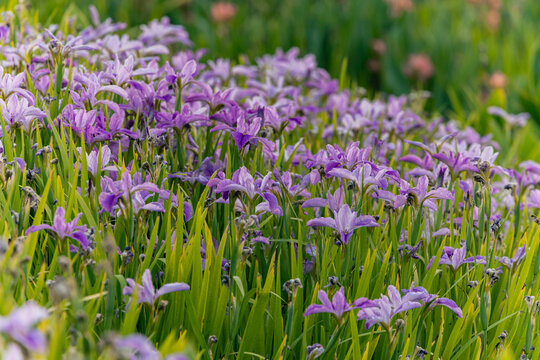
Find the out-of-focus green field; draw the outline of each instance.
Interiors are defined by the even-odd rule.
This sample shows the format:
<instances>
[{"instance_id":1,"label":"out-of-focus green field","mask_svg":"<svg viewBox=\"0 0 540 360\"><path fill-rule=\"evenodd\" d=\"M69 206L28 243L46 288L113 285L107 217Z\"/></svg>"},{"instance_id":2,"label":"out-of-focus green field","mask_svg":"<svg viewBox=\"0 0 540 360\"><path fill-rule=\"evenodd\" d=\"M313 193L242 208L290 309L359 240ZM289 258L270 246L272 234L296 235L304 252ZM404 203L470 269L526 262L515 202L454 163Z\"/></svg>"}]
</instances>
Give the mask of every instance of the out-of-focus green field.
<instances>
[{"instance_id":1,"label":"out-of-focus green field","mask_svg":"<svg viewBox=\"0 0 540 360\"><path fill-rule=\"evenodd\" d=\"M231 1L232 8L211 0L94 0L31 0L32 8L43 24L59 23L73 17L85 27L84 19L88 19L88 6L94 3L102 16L127 23L129 28L166 15L174 22L184 24L197 48L206 48L210 58L220 57L238 59L242 53L254 58L266 53L272 53L279 47L286 49L296 46L303 53L314 53L320 65L330 71L333 76L339 77L345 59L348 77L354 83L366 88L371 95L380 92L398 94L420 89L432 92L427 108L461 120L482 132L497 132L486 112L487 105L499 105L515 112L527 111L532 115L533 122L540 123L540 45L539 36L540 2L536 0L425 0L253 0Z\"/></svg>"}]
</instances>

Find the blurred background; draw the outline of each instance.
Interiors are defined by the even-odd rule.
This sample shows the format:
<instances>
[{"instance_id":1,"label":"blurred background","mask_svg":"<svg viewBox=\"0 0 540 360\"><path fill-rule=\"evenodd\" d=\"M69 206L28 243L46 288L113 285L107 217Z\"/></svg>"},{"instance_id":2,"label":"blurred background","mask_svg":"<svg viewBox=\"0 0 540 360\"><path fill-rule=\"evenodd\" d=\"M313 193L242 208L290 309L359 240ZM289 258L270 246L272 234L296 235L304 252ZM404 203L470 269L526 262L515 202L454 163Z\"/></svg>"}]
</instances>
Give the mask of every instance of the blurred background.
<instances>
[{"instance_id":1,"label":"blurred background","mask_svg":"<svg viewBox=\"0 0 540 360\"><path fill-rule=\"evenodd\" d=\"M351 84L367 88L369 94L382 93L402 94L417 90L426 90L433 94L427 105L429 110L459 119L483 132L494 131L490 124L493 118L486 113L487 106L496 105L507 108L512 112L529 112L535 122L540 118L540 1L535 0L264 0L213 1L209 0L59 0L54 1L30 0L43 24L58 23L75 16L82 29L89 21L88 5L95 4L102 18L109 17L116 21L125 22L135 32L138 25L166 15L171 21L185 26L197 48L207 48L207 58L225 57L237 60L241 54L246 54L252 59L265 53L273 53L278 48L298 47L303 54L314 53L319 64L337 78L344 69Z\"/></svg>"}]
</instances>

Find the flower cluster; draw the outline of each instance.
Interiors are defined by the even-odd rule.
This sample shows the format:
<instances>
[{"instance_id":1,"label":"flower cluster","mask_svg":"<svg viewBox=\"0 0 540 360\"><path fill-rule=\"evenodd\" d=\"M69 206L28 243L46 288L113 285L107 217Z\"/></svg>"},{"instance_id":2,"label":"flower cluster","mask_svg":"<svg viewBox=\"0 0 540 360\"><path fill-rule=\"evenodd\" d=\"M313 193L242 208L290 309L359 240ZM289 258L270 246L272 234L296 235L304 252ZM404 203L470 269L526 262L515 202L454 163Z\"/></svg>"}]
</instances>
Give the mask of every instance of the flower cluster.
<instances>
[{"instance_id":1,"label":"flower cluster","mask_svg":"<svg viewBox=\"0 0 540 360\"><path fill-rule=\"evenodd\" d=\"M66 353L68 357L98 357L102 349L110 358L181 358L190 354L209 358L258 357L314 358L332 352L336 358L363 357L393 358L418 341L445 359L468 353L469 345L481 341L486 352L495 341L492 326L506 326L510 335L503 345L529 352L539 327L534 320L539 305L526 311L517 299L537 292L538 219L535 214L540 205L540 164L526 158L516 166L498 155L507 151L492 138L458 122L430 116L422 109L418 94L368 98L357 88L346 88L317 65L312 55L301 56L297 48L235 63L227 59L203 60L203 51L194 49L185 29L165 18L125 33L124 25L102 20L92 8L91 25L79 32L70 23L42 28L19 13L12 15L0 57L1 150L0 155L0 288L6 304L0 306L0 333L7 352L27 356ZM491 108L489 113L505 119L512 131L520 131L529 117ZM350 319L365 323L366 330L378 324L388 332L388 337L359 336ZM227 22L235 13L226 16L213 14L217 22ZM440 304L451 311L430 311ZM527 338L515 335L527 326ZM323 291L320 279L330 279Z\"/></svg>"}]
</instances>

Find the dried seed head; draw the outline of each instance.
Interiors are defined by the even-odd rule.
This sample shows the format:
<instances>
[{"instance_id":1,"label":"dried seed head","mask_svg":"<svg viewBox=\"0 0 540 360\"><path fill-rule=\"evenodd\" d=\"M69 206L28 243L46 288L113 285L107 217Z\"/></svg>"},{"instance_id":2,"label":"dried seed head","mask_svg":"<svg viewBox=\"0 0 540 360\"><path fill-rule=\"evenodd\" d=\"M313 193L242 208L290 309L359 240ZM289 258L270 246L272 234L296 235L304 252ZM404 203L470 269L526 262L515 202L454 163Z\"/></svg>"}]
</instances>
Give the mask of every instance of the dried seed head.
<instances>
[{"instance_id":1,"label":"dried seed head","mask_svg":"<svg viewBox=\"0 0 540 360\"><path fill-rule=\"evenodd\" d=\"M417 202L417 198L415 194L411 193L410 192L407 196L406 201L407 205L411 206L416 204Z\"/></svg>"},{"instance_id":2,"label":"dried seed head","mask_svg":"<svg viewBox=\"0 0 540 360\"><path fill-rule=\"evenodd\" d=\"M56 278L48 284L49 286L49 292L53 303L57 304L61 302L70 298L70 290L68 285L64 279L60 277L61 278Z\"/></svg>"},{"instance_id":3,"label":"dried seed head","mask_svg":"<svg viewBox=\"0 0 540 360\"><path fill-rule=\"evenodd\" d=\"M535 301L535 298L536 297L527 295L528 296L524 296L524 301L526 304L529 310L531 310L531 308L533 305Z\"/></svg>"},{"instance_id":4,"label":"dried seed head","mask_svg":"<svg viewBox=\"0 0 540 360\"><path fill-rule=\"evenodd\" d=\"M397 319L395 324L396 328L396 331L398 331L405 327L405 321L402 319Z\"/></svg>"},{"instance_id":5,"label":"dried seed head","mask_svg":"<svg viewBox=\"0 0 540 360\"><path fill-rule=\"evenodd\" d=\"M12 218L15 224L18 225L19 223L19 218L20 220L19 213L16 212L12 210L11 212Z\"/></svg>"},{"instance_id":6,"label":"dried seed head","mask_svg":"<svg viewBox=\"0 0 540 360\"><path fill-rule=\"evenodd\" d=\"M5 239L0 237L0 255L3 255L7 252L8 246L7 240L6 242Z\"/></svg>"},{"instance_id":7,"label":"dried seed head","mask_svg":"<svg viewBox=\"0 0 540 360\"><path fill-rule=\"evenodd\" d=\"M283 286L283 290L287 292L290 296L291 295L295 296L298 288L302 288L303 287L301 282L299 278L294 278L296 279L291 279L286 281Z\"/></svg>"},{"instance_id":8,"label":"dried seed head","mask_svg":"<svg viewBox=\"0 0 540 360\"><path fill-rule=\"evenodd\" d=\"M326 279L328 280L328 284L324 288L337 286L341 287L342 286L339 281L338 277L334 276L330 276Z\"/></svg>"},{"instance_id":9,"label":"dried seed head","mask_svg":"<svg viewBox=\"0 0 540 360\"><path fill-rule=\"evenodd\" d=\"M25 238L26 238L25 236L21 236L14 239L15 240L8 239L8 243L11 243L11 241L14 241L13 252L13 254L16 254L20 252L23 246Z\"/></svg>"},{"instance_id":10,"label":"dried seed head","mask_svg":"<svg viewBox=\"0 0 540 360\"><path fill-rule=\"evenodd\" d=\"M310 360L312 360L317 358L323 354L324 350L323 346L320 344L316 343L316 344L311 345L306 348L307 359Z\"/></svg>"},{"instance_id":11,"label":"dried seed head","mask_svg":"<svg viewBox=\"0 0 540 360\"><path fill-rule=\"evenodd\" d=\"M132 260L134 256L134 254L130 246L126 246L125 250L122 252L121 257L123 261L124 266L128 265Z\"/></svg>"},{"instance_id":12,"label":"dried seed head","mask_svg":"<svg viewBox=\"0 0 540 360\"><path fill-rule=\"evenodd\" d=\"M214 335L210 335L208 339L208 345L211 346L216 343L218 342L218 337Z\"/></svg>"},{"instance_id":13,"label":"dried seed head","mask_svg":"<svg viewBox=\"0 0 540 360\"><path fill-rule=\"evenodd\" d=\"M417 358L424 359L425 355L426 355L430 354L418 344L417 344L415 348L415 357Z\"/></svg>"},{"instance_id":14,"label":"dried seed head","mask_svg":"<svg viewBox=\"0 0 540 360\"><path fill-rule=\"evenodd\" d=\"M58 259L58 264L60 268L63 272L67 272L70 270L71 266L71 262L69 258L64 255L60 255Z\"/></svg>"},{"instance_id":15,"label":"dried seed head","mask_svg":"<svg viewBox=\"0 0 540 360\"><path fill-rule=\"evenodd\" d=\"M509 183L504 186L504 190L508 190L514 192L516 189L517 185L514 183Z\"/></svg>"},{"instance_id":16,"label":"dried seed head","mask_svg":"<svg viewBox=\"0 0 540 360\"><path fill-rule=\"evenodd\" d=\"M75 319L77 323L85 323L87 321L88 317L86 313L87 312L81 311L77 311L77 313L75 315Z\"/></svg>"},{"instance_id":17,"label":"dried seed head","mask_svg":"<svg viewBox=\"0 0 540 360\"><path fill-rule=\"evenodd\" d=\"M249 258L253 253L253 249L251 247L245 246L244 245L242 252L242 258L245 259Z\"/></svg>"},{"instance_id":18,"label":"dried seed head","mask_svg":"<svg viewBox=\"0 0 540 360\"><path fill-rule=\"evenodd\" d=\"M495 221L491 224L491 230L495 233L499 231L500 227L500 219L499 219Z\"/></svg>"},{"instance_id":19,"label":"dried seed head","mask_svg":"<svg viewBox=\"0 0 540 360\"><path fill-rule=\"evenodd\" d=\"M484 184L485 186L486 182L483 176L478 174L476 174L473 176L473 180L483 186Z\"/></svg>"},{"instance_id":20,"label":"dried seed head","mask_svg":"<svg viewBox=\"0 0 540 360\"><path fill-rule=\"evenodd\" d=\"M168 301L166 300L161 300L158 305L158 311L161 312L165 311L165 309L166 309L168 305Z\"/></svg>"},{"instance_id":21,"label":"dried seed head","mask_svg":"<svg viewBox=\"0 0 540 360\"><path fill-rule=\"evenodd\" d=\"M56 39L51 39L48 46L50 50L54 55L58 54L61 49L62 45L61 42Z\"/></svg>"}]
</instances>

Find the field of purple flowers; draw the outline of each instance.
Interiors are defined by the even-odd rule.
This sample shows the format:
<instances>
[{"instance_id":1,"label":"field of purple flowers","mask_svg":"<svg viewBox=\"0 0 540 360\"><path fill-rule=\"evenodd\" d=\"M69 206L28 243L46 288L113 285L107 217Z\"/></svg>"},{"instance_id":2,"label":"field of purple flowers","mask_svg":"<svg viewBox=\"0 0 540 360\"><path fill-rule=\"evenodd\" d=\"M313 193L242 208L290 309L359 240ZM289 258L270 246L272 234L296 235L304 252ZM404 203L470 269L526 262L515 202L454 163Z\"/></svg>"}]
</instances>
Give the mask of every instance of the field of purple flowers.
<instances>
[{"instance_id":1,"label":"field of purple flowers","mask_svg":"<svg viewBox=\"0 0 540 360\"><path fill-rule=\"evenodd\" d=\"M22 13L5 13L0 29L0 104L1 114L0 211L0 350L4 359L442 359L540 359L540 325L534 321L540 310L539 247L540 164L526 159L498 162L499 152L511 150L457 122L432 116L422 110L426 94L368 99L359 88L344 88L344 79L334 80L309 56L301 57L295 49L236 63L226 59L204 62L183 27L170 24L166 18L142 26L135 36L126 35L123 25L103 20L92 10L92 25L80 31L68 24L44 28ZM529 117L491 106L489 113L504 123L510 137L518 140Z\"/></svg>"}]
</instances>

